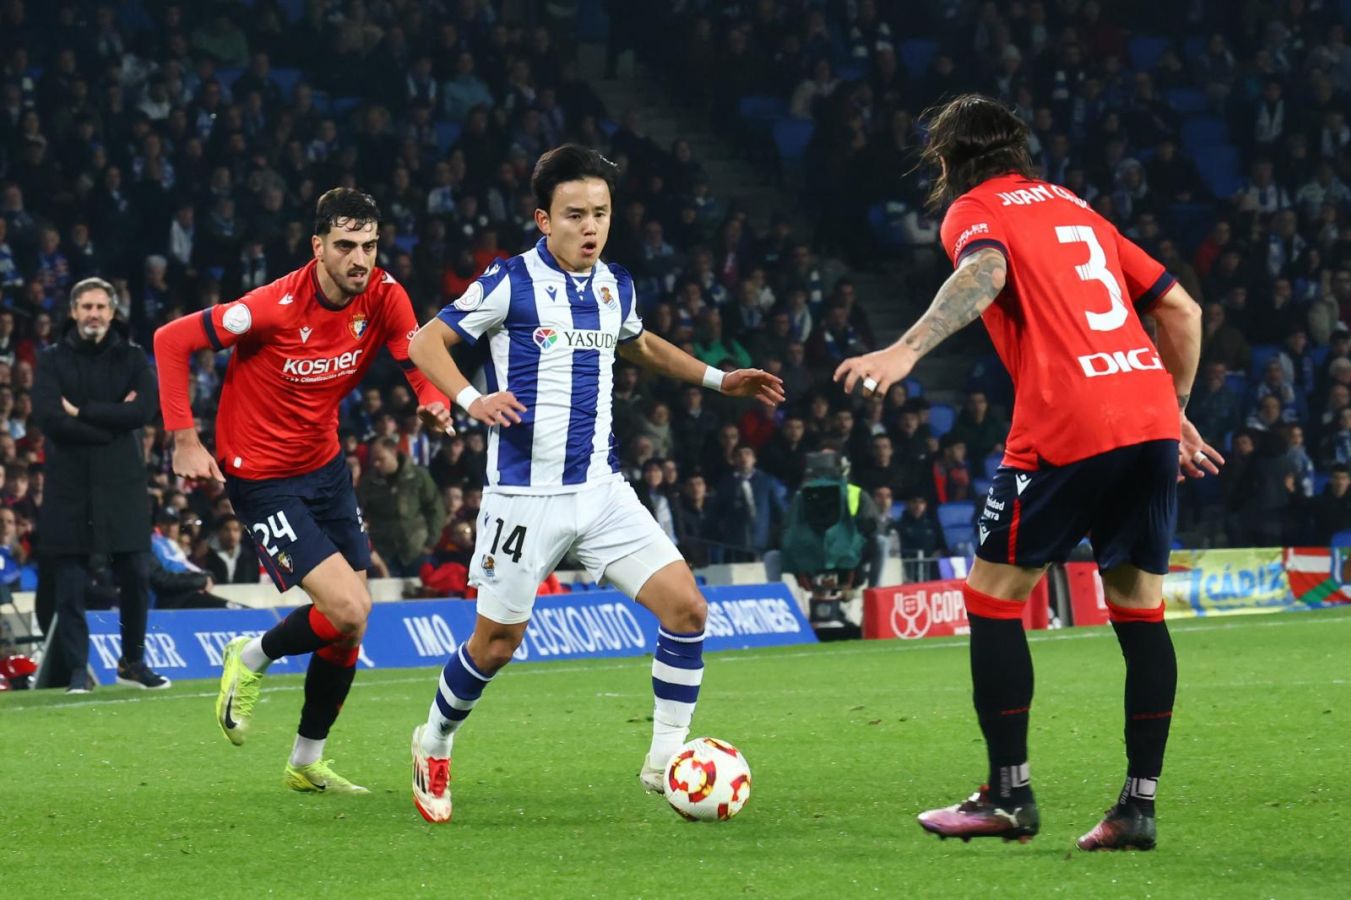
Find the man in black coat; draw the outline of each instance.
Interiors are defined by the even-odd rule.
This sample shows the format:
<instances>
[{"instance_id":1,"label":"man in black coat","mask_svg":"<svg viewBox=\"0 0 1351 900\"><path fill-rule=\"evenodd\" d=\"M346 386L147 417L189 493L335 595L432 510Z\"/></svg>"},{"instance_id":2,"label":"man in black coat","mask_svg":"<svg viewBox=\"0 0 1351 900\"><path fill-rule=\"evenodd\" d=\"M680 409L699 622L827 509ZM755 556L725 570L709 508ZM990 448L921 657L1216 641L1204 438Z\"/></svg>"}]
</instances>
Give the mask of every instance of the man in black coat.
<instances>
[{"instance_id":1,"label":"man in black coat","mask_svg":"<svg viewBox=\"0 0 1351 900\"><path fill-rule=\"evenodd\" d=\"M71 315L61 339L39 355L33 393L33 414L46 436L45 456L46 490L38 518L38 552L46 557L55 583L56 641L70 674L69 691L83 693L93 688L86 671L89 639L84 605L92 556L108 556L119 591L122 646L117 682L145 688L166 688L170 681L149 669L143 660L147 617L151 522L140 429L154 419L158 406L156 379L143 350L128 339L125 325L114 320L113 286L98 278L88 278L71 288Z\"/></svg>"}]
</instances>

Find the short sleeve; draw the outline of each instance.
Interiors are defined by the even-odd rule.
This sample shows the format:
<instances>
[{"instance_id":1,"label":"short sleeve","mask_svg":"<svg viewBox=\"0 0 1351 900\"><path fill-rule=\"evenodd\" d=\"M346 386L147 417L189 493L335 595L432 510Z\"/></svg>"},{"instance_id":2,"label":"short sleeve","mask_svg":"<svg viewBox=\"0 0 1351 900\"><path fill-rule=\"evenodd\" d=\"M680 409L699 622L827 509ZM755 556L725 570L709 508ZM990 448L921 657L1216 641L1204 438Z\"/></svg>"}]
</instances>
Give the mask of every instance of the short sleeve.
<instances>
[{"instance_id":1,"label":"short sleeve","mask_svg":"<svg viewBox=\"0 0 1351 900\"><path fill-rule=\"evenodd\" d=\"M981 202L971 196L963 196L953 203L944 218L941 230L941 238L944 249L955 267L959 265L964 257L977 250L989 247L997 249L1007 258L1008 254L1007 243L1002 224Z\"/></svg>"},{"instance_id":2,"label":"short sleeve","mask_svg":"<svg viewBox=\"0 0 1351 900\"><path fill-rule=\"evenodd\" d=\"M1117 252L1126 290L1138 315L1144 315L1177 281L1163 265L1132 241L1116 231Z\"/></svg>"},{"instance_id":3,"label":"short sleeve","mask_svg":"<svg viewBox=\"0 0 1351 900\"><path fill-rule=\"evenodd\" d=\"M218 351L226 349L242 342L256 342L264 340L275 329L282 303L290 294L277 298L275 286L269 285L257 289L237 300L213 306L200 313L206 335L213 349Z\"/></svg>"},{"instance_id":4,"label":"short sleeve","mask_svg":"<svg viewBox=\"0 0 1351 900\"><path fill-rule=\"evenodd\" d=\"M618 338L619 343L625 343L638 337L644 331L644 325L638 312L632 275L621 266L613 265L611 269L616 279L622 316Z\"/></svg>"},{"instance_id":5,"label":"short sleeve","mask_svg":"<svg viewBox=\"0 0 1351 900\"><path fill-rule=\"evenodd\" d=\"M511 287L506 267L495 261L481 276L472 283L460 297L444 307L438 314L438 318L457 332L468 344L474 344L485 334L505 322L510 307Z\"/></svg>"}]
</instances>

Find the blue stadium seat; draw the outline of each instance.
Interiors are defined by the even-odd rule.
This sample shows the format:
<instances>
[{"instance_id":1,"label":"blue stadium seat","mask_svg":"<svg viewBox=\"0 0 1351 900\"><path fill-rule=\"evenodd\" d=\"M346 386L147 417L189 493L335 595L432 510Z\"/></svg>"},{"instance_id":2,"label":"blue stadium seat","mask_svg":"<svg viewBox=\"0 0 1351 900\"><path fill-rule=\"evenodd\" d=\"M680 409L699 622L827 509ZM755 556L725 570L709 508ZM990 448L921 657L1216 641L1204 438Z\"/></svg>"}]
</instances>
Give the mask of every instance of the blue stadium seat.
<instances>
[{"instance_id":1,"label":"blue stadium seat","mask_svg":"<svg viewBox=\"0 0 1351 900\"><path fill-rule=\"evenodd\" d=\"M959 526L943 527L945 542L952 553L959 555L970 555L973 551L975 536L975 529L970 523Z\"/></svg>"},{"instance_id":2,"label":"blue stadium seat","mask_svg":"<svg viewBox=\"0 0 1351 900\"><path fill-rule=\"evenodd\" d=\"M1154 69L1163 53L1170 45L1170 39L1166 37L1160 37L1141 35L1130 39L1128 43L1128 54L1132 68L1136 71L1149 71Z\"/></svg>"},{"instance_id":3,"label":"blue stadium seat","mask_svg":"<svg viewBox=\"0 0 1351 900\"><path fill-rule=\"evenodd\" d=\"M1213 226L1216 215L1214 203L1174 203L1169 206L1167 216L1169 231L1179 239L1182 252L1187 256L1202 241Z\"/></svg>"},{"instance_id":4,"label":"blue stadium seat","mask_svg":"<svg viewBox=\"0 0 1351 900\"><path fill-rule=\"evenodd\" d=\"M280 5L285 17L288 22L295 23L300 22L304 17L306 4L306 0L280 0Z\"/></svg>"},{"instance_id":5,"label":"blue stadium seat","mask_svg":"<svg viewBox=\"0 0 1351 900\"><path fill-rule=\"evenodd\" d=\"M986 477L993 479L998 468L1002 464L1003 458L1003 454L998 452L991 452L982 462Z\"/></svg>"},{"instance_id":6,"label":"blue stadium seat","mask_svg":"<svg viewBox=\"0 0 1351 900\"><path fill-rule=\"evenodd\" d=\"M695 574L695 579L696 585L701 587L703 586L707 586L708 580L706 576Z\"/></svg>"},{"instance_id":7,"label":"blue stadium seat","mask_svg":"<svg viewBox=\"0 0 1351 900\"><path fill-rule=\"evenodd\" d=\"M395 245L399 250L411 254L418 243L419 239L417 235L410 235L401 234L396 236L394 241Z\"/></svg>"},{"instance_id":8,"label":"blue stadium seat","mask_svg":"<svg viewBox=\"0 0 1351 900\"><path fill-rule=\"evenodd\" d=\"M1334 548L1339 547L1351 546L1351 530L1343 530L1333 534L1330 541L1330 546Z\"/></svg>"},{"instance_id":9,"label":"blue stadium seat","mask_svg":"<svg viewBox=\"0 0 1351 900\"><path fill-rule=\"evenodd\" d=\"M297 68L281 67L283 68L273 68L270 73L270 80L277 85L284 100L290 100L296 86L304 78L301 70Z\"/></svg>"},{"instance_id":10,"label":"blue stadium seat","mask_svg":"<svg viewBox=\"0 0 1351 900\"><path fill-rule=\"evenodd\" d=\"M976 477L972 479L972 491L974 497L983 498L987 497L992 484L992 479L988 478Z\"/></svg>"},{"instance_id":11,"label":"blue stadium seat","mask_svg":"<svg viewBox=\"0 0 1351 900\"><path fill-rule=\"evenodd\" d=\"M1222 118L1215 116L1194 116L1183 121L1181 128L1182 147L1199 159L1209 159L1209 148L1228 145L1229 139L1226 123Z\"/></svg>"},{"instance_id":12,"label":"blue stadium seat","mask_svg":"<svg viewBox=\"0 0 1351 900\"><path fill-rule=\"evenodd\" d=\"M887 201L871 205L866 212L870 231L878 244L883 247L895 248L903 245L903 235L900 225L900 216L903 212L904 205L894 201Z\"/></svg>"},{"instance_id":13,"label":"blue stadium seat","mask_svg":"<svg viewBox=\"0 0 1351 900\"><path fill-rule=\"evenodd\" d=\"M741 97L738 103L738 112L740 117L744 119L777 118L786 117L788 113L788 103L781 97L769 95L749 95Z\"/></svg>"},{"instance_id":14,"label":"blue stadium seat","mask_svg":"<svg viewBox=\"0 0 1351 900\"><path fill-rule=\"evenodd\" d=\"M813 134L815 125L813 121L793 118L786 118L775 121L773 128L774 143L782 159L796 161L802 159Z\"/></svg>"},{"instance_id":15,"label":"blue stadium seat","mask_svg":"<svg viewBox=\"0 0 1351 900\"><path fill-rule=\"evenodd\" d=\"M339 117L348 115L362 105L363 99L359 97L337 97L332 99L331 104L331 111L332 115Z\"/></svg>"},{"instance_id":16,"label":"blue stadium seat","mask_svg":"<svg viewBox=\"0 0 1351 900\"><path fill-rule=\"evenodd\" d=\"M1171 108L1182 115L1198 114L1208 112L1211 108L1210 101L1204 91L1194 88L1175 88L1164 91L1166 101Z\"/></svg>"},{"instance_id":17,"label":"blue stadium seat","mask_svg":"<svg viewBox=\"0 0 1351 900\"><path fill-rule=\"evenodd\" d=\"M910 398L921 397L924 393L924 389L922 383L913 377L904 379L904 384Z\"/></svg>"},{"instance_id":18,"label":"blue stadium seat","mask_svg":"<svg viewBox=\"0 0 1351 900\"><path fill-rule=\"evenodd\" d=\"M619 129L620 126L618 122L609 118L602 118L598 123L598 128L608 137L612 138Z\"/></svg>"},{"instance_id":19,"label":"blue stadium seat","mask_svg":"<svg viewBox=\"0 0 1351 900\"><path fill-rule=\"evenodd\" d=\"M894 500L890 512L890 518L893 520L898 520L905 510L905 500Z\"/></svg>"},{"instance_id":20,"label":"blue stadium seat","mask_svg":"<svg viewBox=\"0 0 1351 900\"><path fill-rule=\"evenodd\" d=\"M926 74L939 49L938 42L930 39L909 39L901 42L899 46L899 59L912 78L917 78Z\"/></svg>"},{"instance_id":21,"label":"blue stadium seat","mask_svg":"<svg viewBox=\"0 0 1351 900\"><path fill-rule=\"evenodd\" d=\"M863 63L853 60L849 60L840 63L834 66L834 74L842 82L856 81L862 78L866 75L866 69Z\"/></svg>"},{"instance_id":22,"label":"blue stadium seat","mask_svg":"<svg viewBox=\"0 0 1351 900\"><path fill-rule=\"evenodd\" d=\"M1313 479L1313 488L1315 496L1321 494L1325 489L1330 478L1329 474L1325 472L1315 472Z\"/></svg>"},{"instance_id":23,"label":"blue stadium seat","mask_svg":"<svg viewBox=\"0 0 1351 900\"><path fill-rule=\"evenodd\" d=\"M975 516L975 505L973 501L952 501L945 503L939 504L937 508L937 514L940 524L945 527L954 526L964 526L970 529Z\"/></svg>"},{"instance_id":24,"label":"blue stadium seat","mask_svg":"<svg viewBox=\"0 0 1351 900\"><path fill-rule=\"evenodd\" d=\"M1225 382L1226 386L1239 398L1241 403L1247 397L1248 391L1248 379L1245 373L1231 372L1226 375Z\"/></svg>"},{"instance_id":25,"label":"blue stadium seat","mask_svg":"<svg viewBox=\"0 0 1351 900\"><path fill-rule=\"evenodd\" d=\"M435 122L435 127L438 149L443 154L447 153L459 137L462 129L459 123L446 121Z\"/></svg>"},{"instance_id":26,"label":"blue stadium seat","mask_svg":"<svg viewBox=\"0 0 1351 900\"><path fill-rule=\"evenodd\" d=\"M239 67L223 67L216 69L215 77L218 82L227 89L233 85L243 73L243 69Z\"/></svg>"},{"instance_id":27,"label":"blue stadium seat","mask_svg":"<svg viewBox=\"0 0 1351 900\"><path fill-rule=\"evenodd\" d=\"M1321 373L1327 363L1330 352L1330 347L1326 345L1320 346L1310 346L1308 352L1316 373Z\"/></svg>"},{"instance_id":28,"label":"blue stadium seat","mask_svg":"<svg viewBox=\"0 0 1351 900\"><path fill-rule=\"evenodd\" d=\"M573 37L580 43L604 43L609 35L610 18L606 11L607 4L599 0L583 0L577 4L576 30Z\"/></svg>"},{"instance_id":29,"label":"blue stadium seat","mask_svg":"<svg viewBox=\"0 0 1351 900\"><path fill-rule=\"evenodd\" d=\"M932 433L935 437L940 437L949 432L955 423L956 413L953 407L947 404L938 403L931 406L929 416L929 426Z\"/></svg>"},{"instance_id":30,"label":"blue stadium seat","mask_svg":"<svg viewBox=\"0 0 1351 900\"><path fill-rule=\"evenodd\" d=\"M1250 370L1254 382L1260 382L1264 375L1267 364L1273 359L1279 355L1282 349L1280 345L1272 344L1256 344L1251 347Z\"/></svg>"},{"instance_id":31,"label":"blue stadium seat","mask_svg":"<svg viewBox=\"0 0 1351 900\"><path fill-rule=\"evenodd\" d=\"M1193 35L1186 38L1183 45L1183 57L1184 61L1189 63L1194 62L1205 55L1208 38L1202 35Z\"/></svg>"},{"instance_id":32,"label":"blue stadium seat","mask_svg":"<svg viewBox=\"0 0 1351 900\"><path fill-rule=\"evenodd\" d=\"M1199 156L1199 174L1212 194L1219 199L1226 199L1233 196L1243 184L1239 166L1239 153L1237 148L1231 145L1218 145L1204 148Z\"/></svg>"}]
</instances>

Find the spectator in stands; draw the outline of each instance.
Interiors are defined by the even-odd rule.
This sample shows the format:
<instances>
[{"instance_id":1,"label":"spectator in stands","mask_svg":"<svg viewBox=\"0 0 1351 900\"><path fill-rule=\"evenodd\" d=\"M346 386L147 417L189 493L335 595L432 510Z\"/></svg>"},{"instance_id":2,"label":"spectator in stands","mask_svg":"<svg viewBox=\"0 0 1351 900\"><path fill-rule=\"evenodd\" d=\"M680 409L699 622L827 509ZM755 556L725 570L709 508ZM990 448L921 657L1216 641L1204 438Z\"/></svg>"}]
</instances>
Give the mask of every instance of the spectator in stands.
<instances>
[{"instance_id":1,"label":"spectator in stands","mask_svg":"<svg viewBox=\"0 0 1351 900\"><path fill-rule=\"evenodd\" d=\"M742 444L735 448L733 469L719 481L716 493L716 507L722 542L727 545L725 562L752 561L760 558L772 545L786 509L783 498L776 489L770 477L756 468L756 453L750 446Z\"/></svg>"},{"instance_id":2,"label":"spectator in stands","mask_svg":"<svg viewBox=\"0 0 1351 900\"><path fill-rule=\"evenodd\" d=\"M1293 474L1298 492L1305 498L1313 497L1315 468L1305 445L1303 428L1298 423L1289 423L1278 430L1286 446L1286 461L1289 471Z\"/></svg>"},{"instance_id":3,"label":"spectator in stands","mask_svg":"<svg viewBox=\"0 0 1351 900\"><path fill-rule=\"evenodd\" d=\"M1004 442L1009 430L1009 424L993 413L985 393L981 391L970 391L967 396L963 411L958 417L949 434L965 443L967 450L967 457L981 462L993 452L1002 452Z\"/></svg>"},{"instance_id":4,"label":"spectator in stands","mask_svg":"<svg viewBox=\"0 0 1351 900\"><path fill-rule=\"evenodd\" d=\"M1210 362L1204 366L1200 382L1195 389L1188 407L1188 415L1206 442L1214 446L1225 445L1225 437L1239 427L1242 418L1239 396L1226 384L1226 369L1222 362Z\"/></svg>"},{"instance_id":5,"label":"spectator in stands","mask_svg":"<svg viewBox=\"0 0 1351 900\"><path fill-rule=\"evenodd\" d=\"M849 321L849 308L837 299L827 310L824 319L814 330L807 346L807 357L810 364L819 368L833 370L843 359L867 352L869 348L858 331Z\"/></svg>"},{"instance_id":6,"label":"spectator in stands","mask_svg":"<svg viewBox=\"0 0 1351 900\"><path fill-rule=\"evenodd\" d=\"M1206 305L1204 310L1202 348L1202 359L1206 362L1218 362L1231 372L1243 372L1247 369L1251 351L1245 338L1240 330L1226 322L1227 317L1225 307L1216 301Z\"/></svg>"},{"instance_id":7,"label":"spectator in stands","mask_svg":"<svg viewBox=\"0 0 1351 900\"><path fill-rule=\"evenodd\" d=\"M246 538L243 522L236 516L231 514L221 518L216 524L214 536L211 541L211 551L207 558L207 570L216 584L256 584L260 582L259 559L251 538Z\"/></svg>"},{"instance_id":8,"label":"spectator in stands","mask_svg":"<svg viewBox=\"0 0 1351 900\"><path fill-rule=\"evenodd\" d=\"M678 542L680 534L683 530L679 522L680 512L678 501L674 493L665 486L663 467L665 460L655 457L647 460L643 465L641 479L635 487L635 491L640 501L649 510L660 527L674 543Z\"/></svg>"},{"instance_id":9,"label":"spectator in stands","mask_svg":"<svg viewBox=\"0 0 1351 900\"><path fill-rule=\"evenodd\" d=\"M939 503L971 499L971 473L967 458L967 448L961 437L949 433L940 438L940 454L936 459L933 466L933 491Z\"/></svg>"},{"instance_id":10,"label":"spectator in stands","mask_svg":"<svg viewBox=\"0 0 1351 900\"><path fill-rule=\"evenodd\" d=\"M182 545L180 515L170 510L164 510L157 515L157 525L151 540L153 557L150 566L150 586L154 593L155 607L160 609L221 608L231 605L226 600L211 593L214 586L213 577L188 559Z\"/></svg>"},{"instance_id":11,"label":"spectator in stands","mask_svg":"<svg viewBox=\"0 0 1351 900\"><path fill-rule=\"evenodd\" d=\"M721 559L721 552L711 553L710 541L716 539L717 525L715 506L710 500L705 479L700 470L695 469L682 482L679 494L677 523L679 528L677 545L682 555L693 567L698 568Z\"/></svg>"},{"instance_id":12,"label":"spectator in stands","mask_svg":"<svg viewBox=\"0 0 1351 900\"><path fill-rule=\"evenodd\" d=\"M807 454L817 449L817 444L807 433L802 415L789 414L784 418L783 423L765 447L762 455L764 470L784 484L789 492L795 492L802 482Z\"/></svg>"},{"instance_id":13,"label":"spectator in stands","mask_svg":"<svg viewBox=\"0 0 1351 900\"><path fill-rule=\"evenodd\" d=\"M475 532L473 521L450 522L431 555L420 568L419 574L423 596L476 597L476 589L468 585L468 575L475 544Z\"/></svg>"},{"instance_id":14,"label":"spectator in stands","mask_svg":"<svg viewBox=\"0 0 1351 900\"><path fill-rule=\"evenodd\" d=\"M930 509L928 498L922 494L915 494L907 498L904 509L894 525L899 538L902 559L911 561L905 573L907 581L923 581L936 579L938 575L937 557L948 555L948 550L941 527L935 513Z\"/></svg>"},{"instance_id":15,"label":"spectator in stands","mask_svg":"<svg viewBox=\"0 0 1351 900\"><path fill-rule=\"evenodd\" d=\"M1270 397L1277 401L1278 418L1285 422L1295 421L1299 416L1299 397L1294 386L1286 380L1285 370L1279 358L1272 358L1267 364L1261 381L1254 390L1254 400L1260 414L1263 399Z\"/></svg>"},{"instance_id":16,"label":"spectator in stands","mask_svg":"<svg viewBox=\"0 0 1351 900\"><path fill-rule=\"evenodd\" d=\"M1309 505L1311 520L1311 532L1309 539L1313 546L1327 546L1335 533L1351 528L1351 473L1346 464L1338 463L1331 466L1328 482L1322 493L1312 499Z\"/></svg>"},{"instance_id":17,"label":"spectator in stands","mask_svg":"<svg viewBox=\"0 0 1351 900\"><path fill-rule=\"evenodd\" d=\"M371 466L365 473L357 489L357 496L363 510L372 544L380 554L394 577L418 577L435 540L440 534L446 516L441 495L428 472L408 460L399 450L396 439L383 437L376 440L370 454Z\"/></svg>"},{"instance_id":18,"label":"spectator in stands","mask_svg":"<svg viewBox=\"0 0 1351 900\"><path fill-rule=\"evenodd\" d=\"M853 478L863 489L873 492L882 486L894 491L904 482L905 474L894 457L891 439L886 433L872 436L870 457L854 470L857 474Z\"/></svg>"}]
</instances>

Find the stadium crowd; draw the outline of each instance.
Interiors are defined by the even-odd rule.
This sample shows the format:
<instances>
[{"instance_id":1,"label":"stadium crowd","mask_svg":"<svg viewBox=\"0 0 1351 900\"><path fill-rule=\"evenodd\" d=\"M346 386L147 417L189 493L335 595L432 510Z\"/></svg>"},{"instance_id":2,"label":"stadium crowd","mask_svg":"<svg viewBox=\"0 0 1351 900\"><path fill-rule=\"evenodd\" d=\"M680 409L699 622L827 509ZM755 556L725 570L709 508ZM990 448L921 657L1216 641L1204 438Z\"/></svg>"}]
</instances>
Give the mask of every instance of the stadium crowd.
<instances>
[{"instance_id":1,"label":"stadium crowd","mask_svg":"<svg viewBox=\"0 0 1351 900\"><path fill-rule=\"evenodd\" d=\"M379 262L406 287L424 321L490 264L537 241L528 175L540 152L567 139L604 151L624 172L606 257L634 272L646 325L714 366L760 365L782 376L791 402L776 415L691 388L647 379L622 362L616 378L615 424L626 475L692 563L757 559L771 547L809 451L830 446L844 453L906 555L932 555L969 540L974 508L1007 429L1008 379L988 358L975 361L961 410L929 402L913 380L881 399L849 400L828 382L837 362L878 343L850 278L826 279L819 257L837 252L858 265L894 255L907 272L942 276L936 217L922 206L927 176L913 170L923 108L955 90L982 90L1013 104L1032 126L1037 161L1165 263L1205 308L1204 364L1189 410L1204 436L1230 455L1222 478L1184 490L1184 532L1210 544L1324 543L1351 520L1351 226L1351 126L1345 121L1351 62L1340 5L1316 0L1107 4L1089 0L671 3L637 28L632 4L611 3L611 54L629 47L751 153L812 172L802 196L816 234L798 234L786 215L761 232L713 185L686 141L658 147L629 112L608 109L581 78L566 35L512 15L512 2L255 2L247 5L150 2L40 4L11 0L0 6L0 292L0 464L3 468L0 550L11 580L41 543L32 526L44 490L42 426L30 417L34 358L66 329L67 287L90 273L112 280L130 333L145 347L158 324L265 284L306 262L314 198L337 184L371 191L383 209ZM483 475L485 434L467 421L445 441L423 432L401 372L380 364L345 411L341 433L383 572L421 578L428 593L462 593ZM210 602L211 584L258 579L250 540L216 485L175 485L162 434L150 427L142 438L157 523L155 553L190 602ZM207 438L225 359L204 350L193 363L193 405Z\"/></svg>"}]
</instances>

